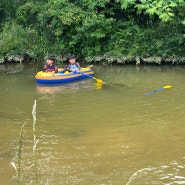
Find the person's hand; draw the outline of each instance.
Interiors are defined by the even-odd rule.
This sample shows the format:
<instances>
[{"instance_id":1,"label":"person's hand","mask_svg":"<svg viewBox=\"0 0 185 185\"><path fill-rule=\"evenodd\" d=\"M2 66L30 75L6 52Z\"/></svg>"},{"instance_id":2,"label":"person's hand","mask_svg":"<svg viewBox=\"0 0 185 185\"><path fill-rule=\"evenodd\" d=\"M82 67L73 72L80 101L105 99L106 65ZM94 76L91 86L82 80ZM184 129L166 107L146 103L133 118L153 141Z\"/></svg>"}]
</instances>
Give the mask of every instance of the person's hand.
<instances>
[{"instance_id":1,"label":"person's hand","mask_svg":"<svg viewBox=\"0 0 185 185\"><path fill-rule=\"evenodd\" d=\"M71 67L70 71L75 72L76 70L77 69L72 69Z\"/></svg>"}]
</instances>

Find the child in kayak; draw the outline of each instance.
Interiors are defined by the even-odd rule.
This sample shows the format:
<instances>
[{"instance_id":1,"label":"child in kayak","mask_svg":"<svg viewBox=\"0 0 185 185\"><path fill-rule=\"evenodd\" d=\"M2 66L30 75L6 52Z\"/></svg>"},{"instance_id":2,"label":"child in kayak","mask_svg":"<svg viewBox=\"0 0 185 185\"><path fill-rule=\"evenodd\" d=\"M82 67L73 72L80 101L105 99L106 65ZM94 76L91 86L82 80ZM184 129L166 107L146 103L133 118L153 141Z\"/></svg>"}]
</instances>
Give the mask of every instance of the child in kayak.
<instances>
[{"instance_id":1,"label":"child in kayak","mask_svg":"<svg viewBox=\"0 0 185 185\"><path fill-rule=\"evenodd\" d=\"M47 64L44 65L43 70L43 71L48 72L54 73L58 73L58 68L56 64L55 63L56 58L54 56L51 56L47 57Z\"/></svg>"},{"instance_id":2,"label":"child in kayak","mask_svg":"<svg viewBox=\"0 0 185 185\"><path fill-rule=\"evenodd\" d=\"M77 61L76 63L76 57L73 55L72 55L68 57L69 65L68 66L64 71L64 72L68 71L69 72L78 73L80 69L80 65Z\"/></svg>"}]
</instances>

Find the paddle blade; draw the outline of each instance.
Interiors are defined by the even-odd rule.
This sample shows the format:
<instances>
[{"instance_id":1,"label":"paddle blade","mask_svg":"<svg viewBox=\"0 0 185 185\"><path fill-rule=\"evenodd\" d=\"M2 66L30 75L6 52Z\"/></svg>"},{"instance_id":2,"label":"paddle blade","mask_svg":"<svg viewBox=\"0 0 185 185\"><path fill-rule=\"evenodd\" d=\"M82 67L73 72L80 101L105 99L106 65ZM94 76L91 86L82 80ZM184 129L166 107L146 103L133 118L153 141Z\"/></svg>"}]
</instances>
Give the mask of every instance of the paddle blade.
<instances>
[{"instance_id":1,"label":"paddle blade","mask_svg":"<svg viewBox=\"0 0 185 185\"><path fill-rule=\"evenodd\" d=\"M102 83L104 82L100 79L98 79L94 77L92 78L95 79L97 83Z\"/></svg>"},{"instance_id":2,"label":"paddle blade","mask_svg":"<svg viewBox=\"0 0 185 185\"><path fill-rule=\"evenodd\" d=\"M102 83L97 83L99 82L95 83L95 89L99 90L102 89L103 85Z\"/></svg>"},{"instance_id":3,"label":"paddle blade","mask_svg":"<svg viewBox=\"0 0 185 185\"><path fill-rule=\"evenodd\" d=\"M163 87L164 89L171 88L173 86L168 85Z\"/></svg>"}]
</instances>

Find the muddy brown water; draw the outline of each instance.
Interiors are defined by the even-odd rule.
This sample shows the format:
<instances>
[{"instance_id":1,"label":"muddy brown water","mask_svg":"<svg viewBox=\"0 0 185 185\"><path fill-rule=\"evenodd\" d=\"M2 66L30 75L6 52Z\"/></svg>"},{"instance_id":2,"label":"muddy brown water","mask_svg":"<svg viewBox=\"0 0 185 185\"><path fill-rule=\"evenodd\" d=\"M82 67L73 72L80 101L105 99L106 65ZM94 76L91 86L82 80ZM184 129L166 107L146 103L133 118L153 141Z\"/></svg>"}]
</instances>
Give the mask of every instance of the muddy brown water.
<instances>
[{"instance_id":1,"label":"muddy brown water","mask_svg":"<svg viewBox=\"0 0 185 185\"><path fill-rule=\"evenodd\" d=\"M39 85L35 83L34 76L37 70L34 65L24 66L18 64L13 67L9 66L5 67L1 66L0 99L0 123L1 127L0 132L0 184L5 185L11 185L18 184L17 179L21 184L82 185L114 185L185 184L185 103L185 66L94 66L95 77L101 79L106 83L102 85L96 84L95 80L91 78L84 80L62 85ZM169 84L173 88L165 89L148 96L144 96L144 94L164 86ZM24 124L22 145L20 149L20 134L23 123ZM34 122L33 109L36 114ZM34 146L34 138L37 142ZM33 107L36 101L36 108ZM16 164L14 168L12 164Z\"/></svg>"}]
</instances>

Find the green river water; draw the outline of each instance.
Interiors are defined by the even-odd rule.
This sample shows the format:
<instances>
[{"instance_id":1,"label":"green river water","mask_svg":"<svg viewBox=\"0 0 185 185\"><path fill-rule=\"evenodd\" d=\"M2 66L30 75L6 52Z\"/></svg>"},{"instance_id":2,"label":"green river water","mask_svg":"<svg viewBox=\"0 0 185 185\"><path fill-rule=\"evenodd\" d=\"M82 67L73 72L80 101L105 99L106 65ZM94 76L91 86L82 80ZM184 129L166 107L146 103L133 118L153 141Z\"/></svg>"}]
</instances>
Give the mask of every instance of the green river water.
<instances>
[{"instance_id":1,"label":"green river water","mask_svg":"<svg viewBox=\"0 0 185 185\"><path fill-rule=\"evenodd\" d=\"M49 86L36 84L34 77L38 69L33 65L17 65L0 65L0 72L1 77L0 86L0 181L0 185L32 184L57 185L151 185L166 185L185 184L185 72L185 66L94 66L95 77L103 80L105 84L99 86L94 79L88 79L64 85L55 85ZM166 85L171 85L172 87L153 94L145 97L144 94Z\"/></svg>"}]
</instances>

